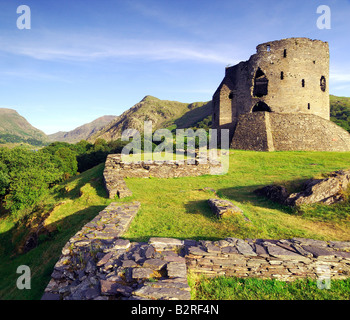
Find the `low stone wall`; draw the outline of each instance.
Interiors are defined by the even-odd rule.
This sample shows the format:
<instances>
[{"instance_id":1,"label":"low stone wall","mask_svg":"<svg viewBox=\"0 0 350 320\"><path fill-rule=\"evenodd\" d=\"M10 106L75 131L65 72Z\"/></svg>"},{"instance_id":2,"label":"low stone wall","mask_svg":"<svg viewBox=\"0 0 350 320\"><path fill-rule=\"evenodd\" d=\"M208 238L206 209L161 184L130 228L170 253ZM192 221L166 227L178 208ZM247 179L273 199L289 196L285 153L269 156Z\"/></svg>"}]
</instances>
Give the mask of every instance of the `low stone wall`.
<instances>
[{"instance_id":1,"label":"low stone wall","mask_svg":"<svg viewBox=\"0 0 350 320\"><path fill-rule=\"evenodd\" d=\"M124 204L113 203L103 210L92 221L88 223L68 241L62 250L62 254L55 266L50 281L41 300L111 300L176 299L187 300L191 298L187 278L186 260L181 253L183 242L176 239L150 239L149 243L131 242L120 238L128 227L140 208L140 204L136 203Z\"/></svg>"},{"instance_id":2,"label":"low stone wall","mask_svg":"<svg viewBox=\"0 0 350 320\"><path fill-rule=\"evenodd\" d=\"M345 279L350 277L350 242L329 241L329 242L300 238L295 238L288 240L276 240L250 239L244 240L233 238L226 238L228 239L213 242L209 241L198 241L195 246L189 247L186 255L187 267L196 273L203 274L211 277L220 276L251 277L267 279L276 279L286 281L291 281L300 278L318 278L326 275L330 279Z\"/></svg>"},{"instance_id":3,"label":"low stone wall","mask_svg":"<svg viewBox=\"0 0 350 320\"><path fill-rule=\"evenodd\" d=\"M187 300L191 298L189 286L187 282L187 270L212 277L221 276L250 277L291 281L300 278L314 278L344 279L350 277L350 242L326 241L298 238L287 240L242 239L230 238L218 241L207 241L183 240L167 238L152 238L147 242L131 242L120 238L127 229L140 208L139 202L125 204L112 203L102 211L71 238L62 250L62 254L55 266L49 283L42 298L44 300L113 300L117 299L128 300Z\"/></svg>"},{"instance_id":4,"label":"low stone wall","mask_svg":"<svg viewBox=\"0 0 350 320\"><path fill-rule=\"evenodd\" d=\"M174 160L168 161L143 161L126 163L122 161L120 154L112 154L107 157L103 174L106 188L109 198L114 198L117 194L119 198L121 198L132 195L131 191L127 187L124 178L147 178L151 177L162 178L170 178L192 176L197 176L215 173L220 173L221 165L219 162L209 161L204 162L197 159L194 160L194 164L187 161L178 161Z\"/></svg>"}]
</instances>

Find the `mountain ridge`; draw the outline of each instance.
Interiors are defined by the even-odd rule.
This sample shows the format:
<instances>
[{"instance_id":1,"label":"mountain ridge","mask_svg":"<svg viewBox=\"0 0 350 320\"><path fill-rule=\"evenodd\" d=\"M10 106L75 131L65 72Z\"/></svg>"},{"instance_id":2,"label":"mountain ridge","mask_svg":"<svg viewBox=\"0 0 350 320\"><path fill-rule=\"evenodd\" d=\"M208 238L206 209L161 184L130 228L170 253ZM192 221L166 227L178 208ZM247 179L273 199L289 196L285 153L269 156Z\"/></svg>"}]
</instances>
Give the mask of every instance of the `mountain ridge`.
<instances>
[{"instance_id":1,"label":"mountain ridge","mask_svg":"<svg viewBox=\"0 0 350 320\"><path fill-rule=\"evenodd\" d=\"M189 127L195 124L211 114L211 101L207 102L184 103L176 101L164 100L148 95L139 102L126 111L88 139L88 141L93 142L100 138L107 141L119 139L121 136L123 130L130 129L135 129L143 133L143 125L144 121L152 121L152 130L174 126L177 128L184 128Z\"/></svg>"},{"instance_id":2,"label":"mountain ridge","mask_svg":"<svg viewBox=\"0 0 350 320\"><path fill-rule=\"evenodd\" d=\"M35 145L44 145L48 140L46 134L42 131L36 128L29 123L24 117L19 114L16 110L7 108L0 108L0 143L27 143Z\"/></svg>"},{"instance_id":3,"label":"mountain ridge","mask_svg":"<svg viewBox=\"0 0 350 320\"><path fill-rule=\"evenodd\" d=\"M86 140L92 135L96 132L101 129L110 122L118 116L112 115L104 115L88 123L82 125L70 131L60 131L56 133L48 135L50 141L59 141L71 143L75 143L82 140Z\"/></svg>"}]
</instances>

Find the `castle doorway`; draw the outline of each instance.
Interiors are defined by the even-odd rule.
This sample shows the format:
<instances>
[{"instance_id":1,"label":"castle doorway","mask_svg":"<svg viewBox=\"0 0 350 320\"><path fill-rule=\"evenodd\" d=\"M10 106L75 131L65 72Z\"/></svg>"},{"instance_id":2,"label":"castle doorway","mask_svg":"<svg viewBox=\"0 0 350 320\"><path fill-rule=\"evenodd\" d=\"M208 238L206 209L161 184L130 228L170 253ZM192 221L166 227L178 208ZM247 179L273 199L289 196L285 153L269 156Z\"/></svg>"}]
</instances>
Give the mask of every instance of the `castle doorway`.
<instances>
[{"instance_id":1,"label":"castle doorway","mask_svg":"<svg viewBox=\"0 0 350 320\"><path fill-rule=\"evenodd\" d=\"M264 72L259 68L257 69L254 81L254 93L253 91L254 96L259 97L260 97L264 96L268 94L268 80Z\"/></svg>"},{"instance_id":2,"label":"castle doorway","mask_svg":"<svg viewBox=\"0 0 350 320\"><path fill-rule=\"evenodd\" d=\"M252 110L252 112L271 112L271 110L269 106L265 103L261 101L257 102L254 106Z\"/></svg>"}]
</instances>

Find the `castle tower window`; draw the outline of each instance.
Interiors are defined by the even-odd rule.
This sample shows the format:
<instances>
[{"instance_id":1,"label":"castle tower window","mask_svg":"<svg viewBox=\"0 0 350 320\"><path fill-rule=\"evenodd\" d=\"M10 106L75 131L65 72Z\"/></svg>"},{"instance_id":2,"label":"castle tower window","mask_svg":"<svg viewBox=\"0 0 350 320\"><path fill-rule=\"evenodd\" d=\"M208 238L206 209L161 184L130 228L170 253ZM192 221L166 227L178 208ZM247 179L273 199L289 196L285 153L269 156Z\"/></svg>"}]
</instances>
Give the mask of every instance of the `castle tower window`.
<instances>
[{"instance_id":1,"label":"castle tower window","mask_svg":"<svg viewBox=\"0 0 350 320\"><path fill-rule=\"evenodd\" d=\"M286 58L287 56L287 49L284 49L283 57Z\"/></svg>"},{"instance_id":2,"label":"castle tower window","mask_svg":"<svg viewBox=\"0 0 350 320\"><path fill-rule=\"evenodd\" d=\"M253 92L254 96L259 97L260 97L264 96L268 94L268 80L264 72L259 68L258 69L255 76L254 83L254 90Z\"/></svg>"},{"instance_id":3,"label":"castle tower window","mask_svg":"<svg viewBox=\"0 0 350 320\"><path fill-rule=\"evenodd\" d=\"M261 101L260 101L256 103L252 110L252 112L271 112L271 110L269 106L265 103Z\"/></svg>"},{"instance_id":4,"label":"castle tower window","mask_svg":"<svg viewBox=\"0 0 350 320\"><path fill-rule=\"evenodd\" d=\"M308 103L308 110L312 109L311 108L310 103Z\"/></svg>"},{"instance_id":5,"label":"castle tower window","mask_svg":"<svg viewBox=\"0 0 350 320\"><path fill-rule=\"evenodd\" d=\"M282 70L281 75L280 77L282 81L284 78L284 72Z\"/></svg>"},{"instance_id":6,"label":"castle tower window","mask_svg":"<svg viewBox=\"0 0 350 320\"><path fill-rule=\"evenodd\" d=\"M320 86L322 91L325 92L326 90L326 80L324 76L322 76L320 80Z\"/></svg>"},{"instance_id":7,"label":"castle tower window","mask_svg":"<svg viewBox=\"0 0 350 320\"><path fill-rule=\"evenodd\" d=\"M232 100L233 98L233 94L232 90L229 94L229 99Z\"/></svg>"},{"instance_id":8,"label":"castle tower window","mask_svg":"<svg viewBox=\"0 0 350 320\"><path fill-rule=\"evenodd\" d=\"M267 45L266 48L267 52L270 52L271 50L271 49L270 45Z\"/></svg>"},{"instance_id":9,"label":"castle tower window","mask_svg":"<svg viewBox=\"0 0 350 320\"><path fill-rule=\"evenodd\" d=\"M306 80L302 79L302 87L305 87L305 81Z\"/></svg>"}]
</instances>

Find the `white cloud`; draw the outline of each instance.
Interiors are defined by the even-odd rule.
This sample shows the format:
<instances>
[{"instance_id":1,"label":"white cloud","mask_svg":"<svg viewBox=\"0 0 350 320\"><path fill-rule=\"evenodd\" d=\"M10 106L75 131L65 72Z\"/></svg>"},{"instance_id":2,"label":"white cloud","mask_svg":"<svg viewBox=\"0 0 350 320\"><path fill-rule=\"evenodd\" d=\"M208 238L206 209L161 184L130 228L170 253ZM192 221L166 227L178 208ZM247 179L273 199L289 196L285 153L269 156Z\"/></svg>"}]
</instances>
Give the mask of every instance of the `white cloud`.
<instances>
[{"instance_id":1,"label":"white cloud","mask_svg":"<svg viewBox=\"0 0 350 320\"><path fill-rule=\"evenodd\" d=\"M139 39L119 39L111 37L102 37L99 35L87 35L73 34L68 37L56 34L51 35L47 34L43 34L35 39L14 42L4 37L0 39L0 51L16 55L26 56L34 59L52 61L94 61L104 59L131 59L154 60L177 61L191 61L226 64L239 62L232 59L237 51L234 46L220 45L222 44L213 45L209 48L204 44L188 42Z\"/></svg>"},{"instance_id":2,"label":"white cloud","mask_svg":"<svg viewBox=\"0 0 350 320\"><path fill-rule=\"evenodd\" d=\"M334 82L350 82L350 72L348 73L331 73L330 76L330 80Z\"/></svg>"}]
</instances>

